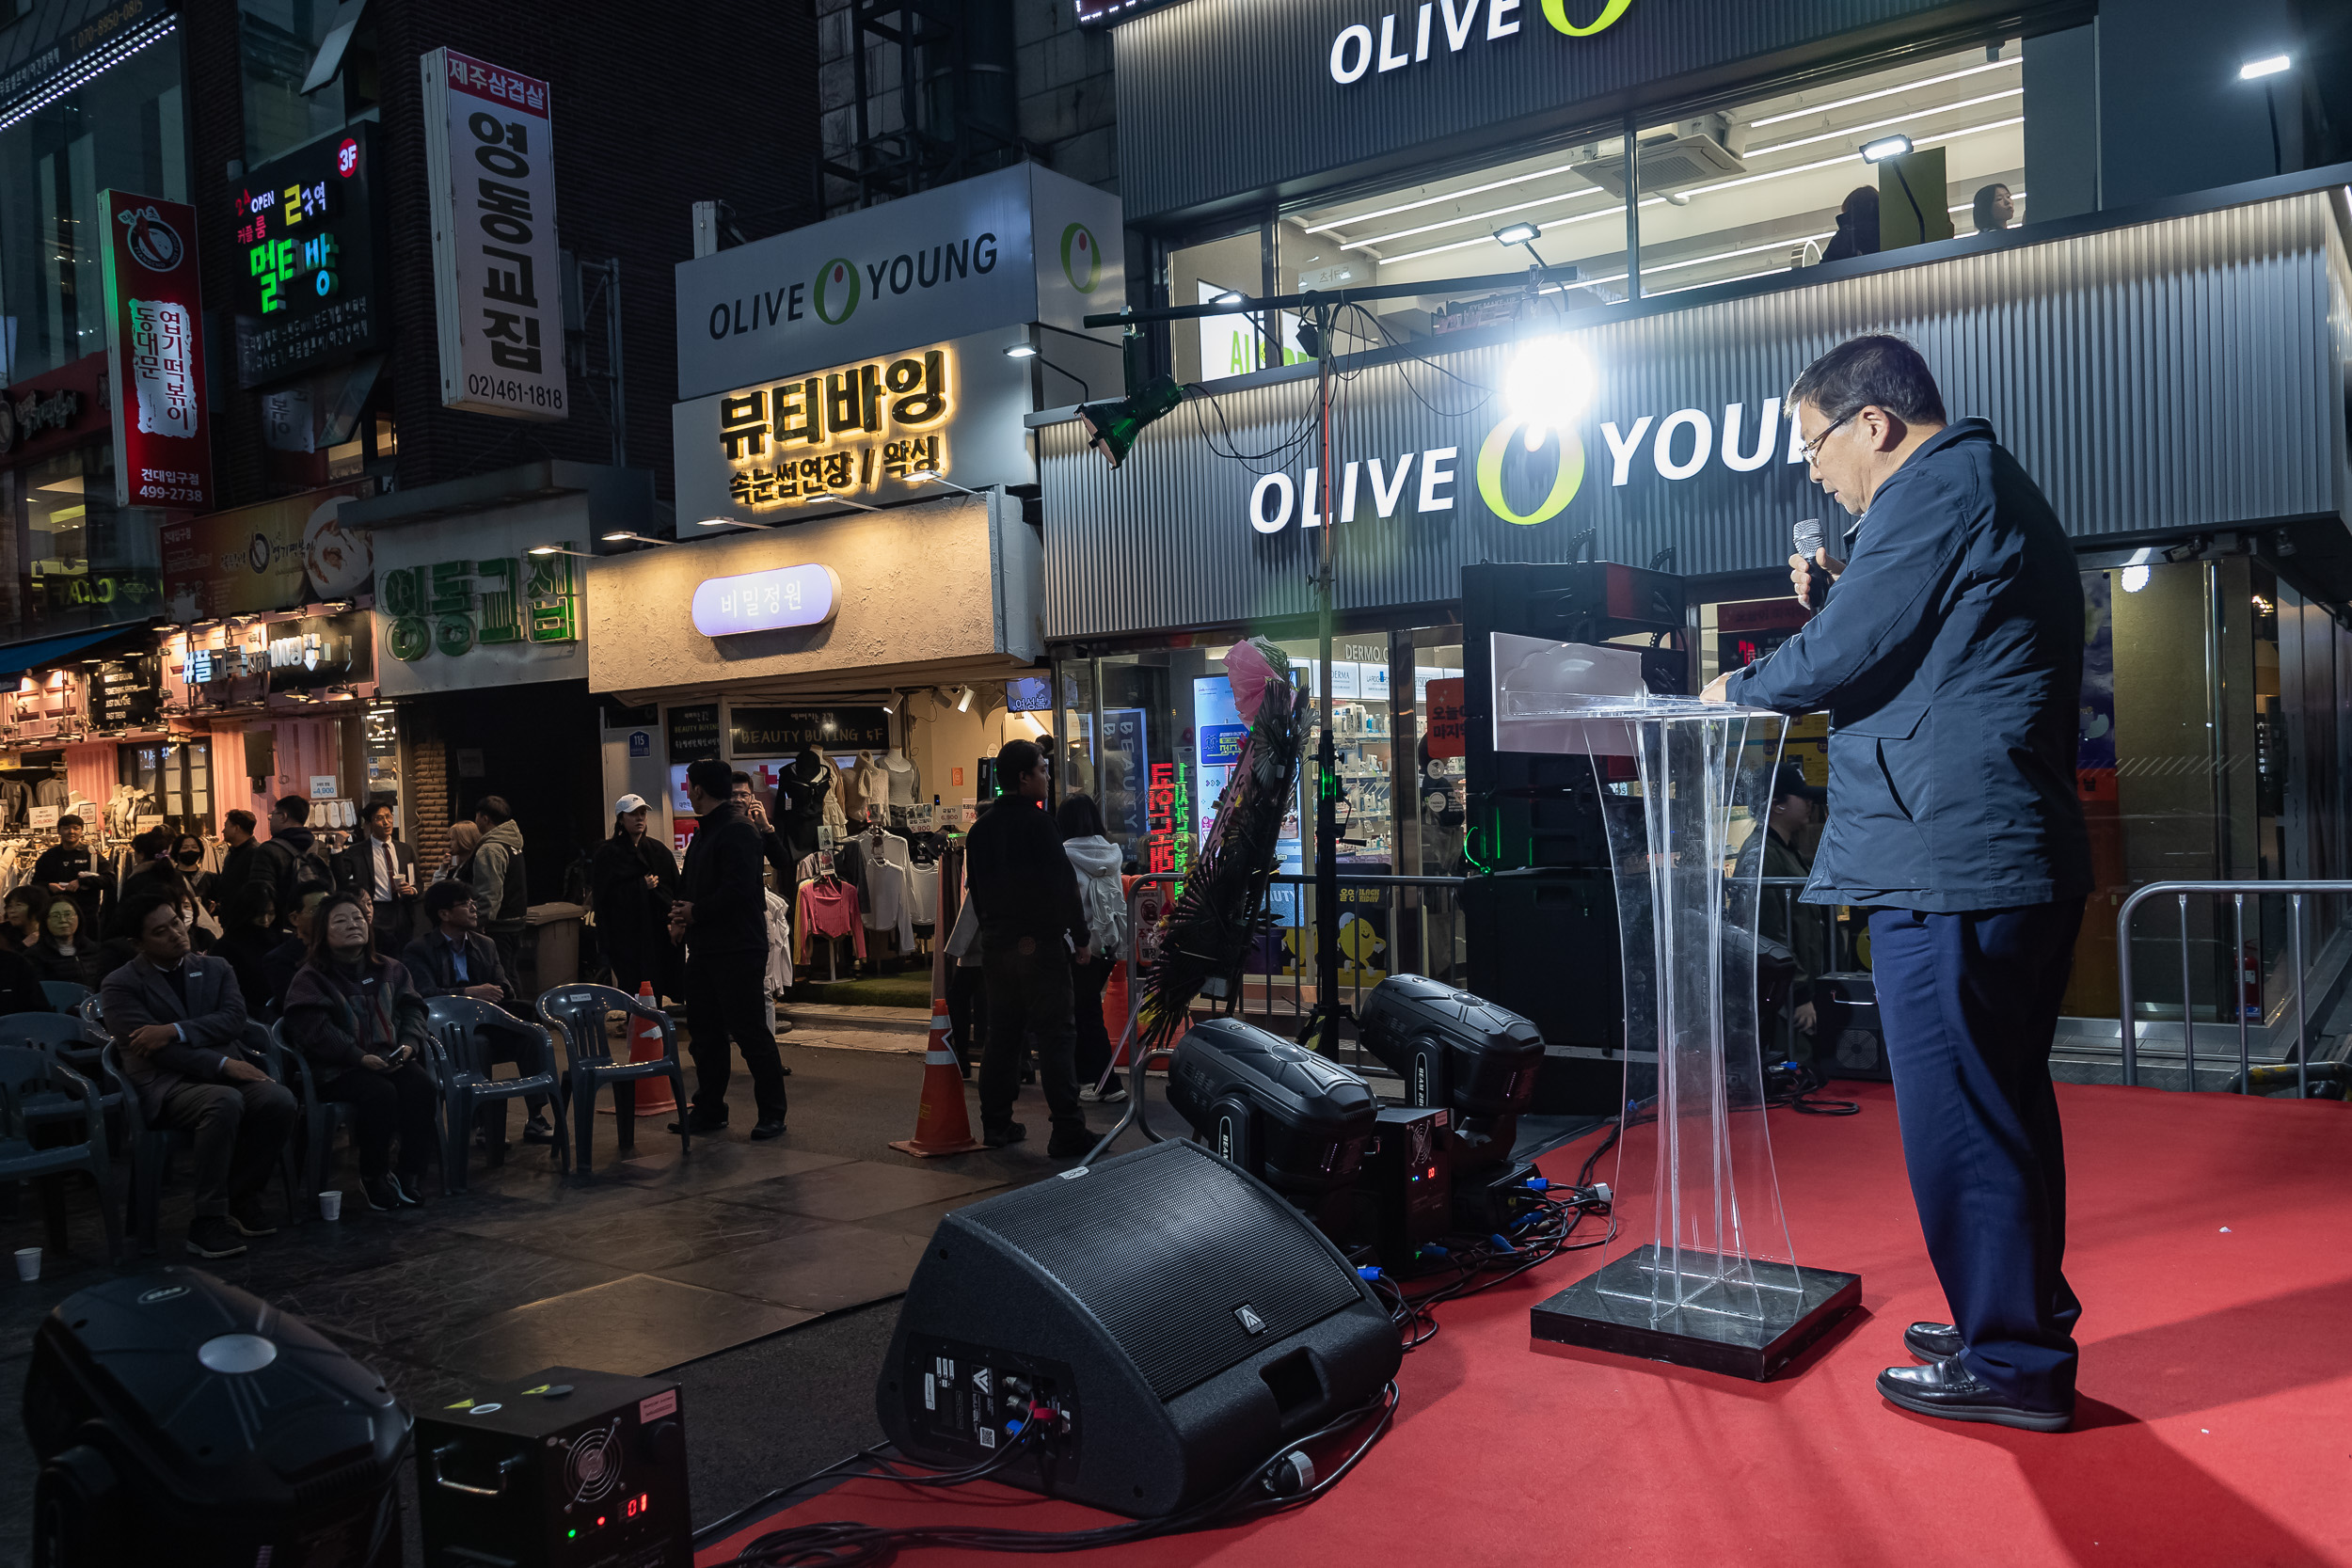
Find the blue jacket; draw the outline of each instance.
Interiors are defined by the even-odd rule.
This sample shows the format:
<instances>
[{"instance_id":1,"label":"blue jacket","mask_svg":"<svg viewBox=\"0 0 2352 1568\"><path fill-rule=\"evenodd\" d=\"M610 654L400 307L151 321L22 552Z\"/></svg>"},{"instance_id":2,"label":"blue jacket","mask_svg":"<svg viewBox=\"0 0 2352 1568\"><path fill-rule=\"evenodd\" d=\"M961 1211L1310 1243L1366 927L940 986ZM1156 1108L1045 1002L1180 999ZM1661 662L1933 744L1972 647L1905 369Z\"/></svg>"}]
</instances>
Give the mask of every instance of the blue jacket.
<instances>
[{"instance_id":1,"label":"blue jacket","mask_svg":"<svg viewBox=\"0 0 2352 1568\"><path fill-rule=\"evenodd\" d=\"M2090 856L2075 779L2085 607L2074 554L2046 499L1981 419L1962 420L1936 434L1889 478L1847 537L1849 563L1819 612L1795 637L1727 683L1730 701L1791 713L1830 710L1828 820L1804 900L1950 912L2016 907L2084 895L2090 890Z\"/></svg>"}]
</instances>

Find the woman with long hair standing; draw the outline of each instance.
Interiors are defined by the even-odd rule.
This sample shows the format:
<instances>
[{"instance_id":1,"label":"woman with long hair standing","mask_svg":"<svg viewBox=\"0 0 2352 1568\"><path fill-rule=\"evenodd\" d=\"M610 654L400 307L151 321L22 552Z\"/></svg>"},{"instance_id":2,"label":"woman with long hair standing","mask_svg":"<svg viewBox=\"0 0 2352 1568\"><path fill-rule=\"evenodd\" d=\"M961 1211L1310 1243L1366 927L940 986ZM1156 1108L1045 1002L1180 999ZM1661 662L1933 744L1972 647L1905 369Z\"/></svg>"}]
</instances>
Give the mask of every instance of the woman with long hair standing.
<instances>
[{"instance_id":1,"label":"woman with long hair standing","mask_svg":"<svg viewBox=\"0 0 2352 1568\"><path fill-rule=\"evenodd\" d=\"M313 911L309 955L288 989L282 1028L283 1039L310 1062L321 1098L352 1106L363 1193L370 1207L380 1212L422 1206L422 1172L437 1149L436 1090L421 1063L429 1044L427 1006L403 964L373 953L371 913L359 894L343 892L327 895ZM391 1145L397 1134L400 1172L391 1170Z\"/></svg>"},{"instance_id":2,"label":"woman with long hair standing","mask_svg":"<svg viewBox=\"0 0 2352 1568\"><path fill-rule=\"evenodd\" d=\"M470 880L474 857L481 846L483 836L481 828L469 818L452 823L449 832L449 852L434 876L435 880L451 879Z\"/></svg>"},{"instance_id":3,"label":"woman with long hair standing","mask_svg":"<svg viewBox=\"0 0 2352 1568\"><path fill-rule=\"evenodd\" d=\"M635 995L642 982L651 981L657 997L678 994L681 985L674 970L676 946L668 937L669 911L676 893L678 865L671 850L647 833L649 804L643 797L628 793L615 801L613 833L596 851L590 864L590 886L596 931L619 990Z\"/></svg>"},{"instance_id":4,"label":"woman with long hair standing","mask_svg":"<svg viewBox=\"0 0 2352 1568\"><path fill-rule=\"evenodd\" d=\"M1073 966L1073 988L1075 1031L1075 1070L1082 1101L1116 1103L1127 1099L1127 1090L1115 1082L1101 1085L1112 1063L1114 1049L1103 1013L1103 994L1113 964L1122 960L1128 934L1120 847L1107 839L1101 811L1091 796L1075 794L1064 798L1056 815L1064 841L1063 847L1076 874L1091 942L1089 961Z\"/></svg>"}]
</instances>

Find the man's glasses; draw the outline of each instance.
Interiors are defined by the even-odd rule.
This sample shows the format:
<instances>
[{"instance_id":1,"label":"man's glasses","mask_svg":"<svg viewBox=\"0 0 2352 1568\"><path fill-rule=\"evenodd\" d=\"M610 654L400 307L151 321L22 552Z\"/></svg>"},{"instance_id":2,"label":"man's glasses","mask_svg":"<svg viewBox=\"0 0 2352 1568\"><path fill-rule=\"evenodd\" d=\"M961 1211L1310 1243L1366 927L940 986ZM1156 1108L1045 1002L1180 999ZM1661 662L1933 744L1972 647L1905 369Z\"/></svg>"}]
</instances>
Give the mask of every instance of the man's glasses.
<instances>
[{"instance_id":1,"label":"man's glasses","mask_svg":"<svg viewBox=\"0 0 2352 1568\"><path fill-rule=\"evenodd\" d=\"M1809 466L1817 461L1819 452L1825 442L1832 435L1853 418L1854 414L1851 413L1835 421L1822 431L1820 436L1809 441L1802 442L1799 450Z\"/></svg>"}]
</instances>

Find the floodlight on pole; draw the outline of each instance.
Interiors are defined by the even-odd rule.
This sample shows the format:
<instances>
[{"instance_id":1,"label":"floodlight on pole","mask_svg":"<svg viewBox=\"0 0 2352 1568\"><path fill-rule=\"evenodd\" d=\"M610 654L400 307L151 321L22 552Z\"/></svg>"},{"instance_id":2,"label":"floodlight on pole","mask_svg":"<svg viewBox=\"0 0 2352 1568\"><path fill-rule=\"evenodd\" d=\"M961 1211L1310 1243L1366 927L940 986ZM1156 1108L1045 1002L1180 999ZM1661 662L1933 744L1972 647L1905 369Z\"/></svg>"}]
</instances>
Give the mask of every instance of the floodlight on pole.
<instances>
[{"instance_id":1,"label":"floodlight on pole","mask_svg":"<svg viewBox=\"0 0 2352 1568\"><path fill-rule=\"evenodd\" d=\"M1925 241L1929 236L1923 212L1908 182L1907 174L1899 160L1913 151L1913 142L1907 135L1899 134L1875 139L1860 148L1860 156L1869 165L1891 164L1909 203L1913 208L1920 240Z\"/></svg>"},{"instance_id":2,"label":"floodlight on pole","mask_svg":"<svg viewBox=\"0 0 2352 1568\"><path fill-rule=\"evenodd\" d=\"M1524 426L1524 441L1529 451L1538 450L1549 432L1570 430L1597 399L1597 372L1588 354L1574 339L1554 335L1530 340L1520 344L1505 370L1502 388L1507 410Z\"/></svg>"},{"instance_id":3,"label":"floodlight on pole","mask_svg":"<svg viewBox=\"0 0 2352 1568\"><path fill-rule=\"evenodd\" d=\"M2254 80L2284 72L2291 69L2292 61L2289 55L2281 54L2249 61L2241 65L2238 74L2241 80Z\"/></svg>"}]
</instances>

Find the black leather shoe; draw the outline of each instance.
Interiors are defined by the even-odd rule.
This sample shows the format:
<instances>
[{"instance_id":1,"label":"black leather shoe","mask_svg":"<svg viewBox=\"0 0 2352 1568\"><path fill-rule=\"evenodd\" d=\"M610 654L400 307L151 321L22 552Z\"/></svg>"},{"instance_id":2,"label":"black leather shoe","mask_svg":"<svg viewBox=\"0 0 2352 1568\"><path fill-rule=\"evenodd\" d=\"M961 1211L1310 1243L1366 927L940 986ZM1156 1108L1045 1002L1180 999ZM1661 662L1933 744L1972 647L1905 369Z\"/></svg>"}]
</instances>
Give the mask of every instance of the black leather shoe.
<instances>
[{"instance_id":1,"label":"black leather shoe","mask_svg":"<svg viewBox=\"0 0 2352 1568\"><path fill-rule=\"evenodd\" d=\"M1877 1378L1877 1389L1890 1402L1915 1414L1954 1420L1996 1424L2023 1430L2052 1433L2065 1431L2072 1423L2072 1411L2036 1411L2015 1405L1974 1375L1957 1358L1920 1365L1886 1369Z\"/></svg>"},{"instance_id":2,"label":"black leather shoe","mask_svg":"<svg viewBox=\"0 0 2352 1568\"><path fill-rule=\"evenodd\" d=\"M783 1117L763 1118L754 1125L749 1135L754 1141L766 1141L783 1135L787 1129L787 1123Z\"/></svg>"},{"instance_id":3,"label":"black leather shoe","mask_svg":"<svg viewBox=\"0 0 2352 1568\"><path fill-rule=\"evenodd\" d=\"M985 1147L992 1148L1001 1148L1024 1141L1026 1134L1025 1126L1017 1121L993 1128L983 1127L982 1141Z\"/></svg>"},{"instance_id":4,"label":"black leather shoe","mask_svg":"<svg viewBox=\"0 0 2352 1568\"><path fill-rule=\"evenodd\" d=\"M1082 1159L1091 1150L1098 1139L1092 1133L1082 1133L1066 1136L1057 1132L1048 1142L1047 1150L1049 1157L1056 1159Z\"/></svg>"},{"instance_id":5,"label":"black leather shoe","mask_svg":"<svg viewBox=\"0 0 2352 1568\"><path fill-rule=\"evenodd\" d=\"M683 1131L692 1135L709 1135L723 1132L727 1124L725 1116L710 1117L699 1112L691 1112L683 1124L672 1121L667 1130L674 1134Z\"/></svg>"},{"instance_id":6,"label":"black leather shoe","mask_svg":"<svg viewBox=\"0 0 2352 1568\"><path fill-rule=\"evenodd\" d=\"M1921 1322L1913 1323L1906 1329L1903 1341L1906 1349L1922 1362L1947 1360L1960 1355L1964 1349L1964 1344L1956 1327L1948 1323Z\"/></svg>"}]
</instances>

